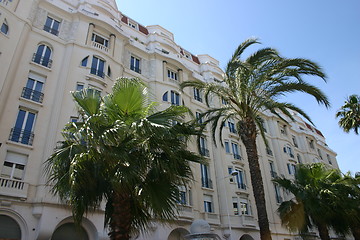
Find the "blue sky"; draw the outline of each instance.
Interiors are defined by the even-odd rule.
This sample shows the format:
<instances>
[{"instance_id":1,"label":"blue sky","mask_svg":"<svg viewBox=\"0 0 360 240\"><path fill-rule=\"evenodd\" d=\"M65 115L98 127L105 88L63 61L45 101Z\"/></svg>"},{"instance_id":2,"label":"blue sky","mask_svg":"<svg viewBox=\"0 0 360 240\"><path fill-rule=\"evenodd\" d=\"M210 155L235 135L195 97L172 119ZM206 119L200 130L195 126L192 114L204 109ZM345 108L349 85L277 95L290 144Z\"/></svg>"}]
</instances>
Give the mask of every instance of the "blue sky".
<instances>
[{"instance_id":1,"label":"blue sky","mask_svg":"<svg viewBox=\"0 0 360 240\"><path fill-rule=\"evenodd\" d=\"M360 136L353 133L345 134L338 126L335 116L336 112L344 102L347 96L353 94L360 94L360 0L305 0L301 1L283 0L225 0L221 1L209 0L191 0L176 1L154 0L150 1L146 0L129 1L117 0L118 7L121 12L144 25L160 25L173 33L177 44L194 54L208 54L220 61L220 67L224 67L235 49L241 42L250 37L258 37L264 46L277 48L284 57L299 57L308 58L318 63L324 70L328 77L328 82L324 83L319 79L312 78L308 80L322 89L328 96L332 106L329 110L319 105L311 98L302 94L290 95L285 99L303 108L310 116L318 129L322 131L326 138L328 144L338 155L337 159L341 170L355 172L360 171Z\"/></svg>"}]
</instances>

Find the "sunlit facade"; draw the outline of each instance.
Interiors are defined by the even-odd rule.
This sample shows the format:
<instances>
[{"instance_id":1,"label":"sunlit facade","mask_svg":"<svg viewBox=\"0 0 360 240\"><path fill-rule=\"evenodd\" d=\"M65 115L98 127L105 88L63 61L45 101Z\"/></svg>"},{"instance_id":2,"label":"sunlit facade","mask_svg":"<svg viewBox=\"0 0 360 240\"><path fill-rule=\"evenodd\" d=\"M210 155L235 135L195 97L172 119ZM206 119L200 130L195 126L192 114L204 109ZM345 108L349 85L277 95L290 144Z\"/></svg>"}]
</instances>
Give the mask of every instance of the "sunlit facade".
<instances>
[{"instance_id":1,"label":"sunlit facade","mask_svg":"<svg viewBox=\"0 0 360 240\"><path fill-rule=\"evenodd\" d=\"M186 105L197 116L207 109L202 92L196 89L179 90L178 84L183 81L198 79L207 83L221 78L223 73L217 60L206 54L196 55L187 51L175 43L173 33L157 25L144 26L119 11L114 0L0 0L0 175L0 239L38 240L59 239L79 239L73 233L74 229L70 209L49 193L44 174L44 162L52 153L61 136L60 131L68 121L77 121L78 114L69 91L92 88L104 95L109 93L116 77L137 77L147 83L160 110L172 105ZM180 186L179 217L177 221L166 226L155 223L146 235L133 236L133 239L167 240L179 240L189 233L191 223L197 219L207 220L211 227L211 232L224 239L241 240L259 239L256 212L245 149L236 131L234 121L229 121L224 128L223 146L218 143L215 147L208 128L200 142L200 150L195 142L188 147L209 159L207 165L193 164L194 182L188 186ZM274 240L300 239L296 234L291 234L281 226L276 210L281 202L291 197L271 181L274 176L294 177L296 163L320 162L338 169L336 154L327 145L321 132L308 124L294 113L295 121L284 122L274 115L264 112L263 117L269 148L258 138L259 153L265 189L270 226ZM107 232L103 225L104 219L103 208L99 207L97 211L85 217L79 235L88 240L107 239ZM220 99L211 99L210 106L227 104ZM233 176L229 174L235 171L239 174Z\"/></svg>"}]
</instances>

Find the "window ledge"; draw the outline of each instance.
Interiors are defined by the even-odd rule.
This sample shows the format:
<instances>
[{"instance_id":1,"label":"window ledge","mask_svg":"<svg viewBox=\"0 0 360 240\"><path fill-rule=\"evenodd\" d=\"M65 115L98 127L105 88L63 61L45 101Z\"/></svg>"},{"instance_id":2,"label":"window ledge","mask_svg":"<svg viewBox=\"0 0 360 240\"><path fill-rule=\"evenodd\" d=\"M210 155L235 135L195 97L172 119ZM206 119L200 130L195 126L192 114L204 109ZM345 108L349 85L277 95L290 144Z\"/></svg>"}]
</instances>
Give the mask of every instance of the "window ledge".
<instances>
[{"instance_id":1,"label":"window ledge","mask_svg":"<svg viewBox=\"0 0 360 240\"><path fill-rule=\"evenodd\" d=\"M214 189L205 187L201 187L201 189L205 191L214 192Z\"/></svg>"},{"instance_id":2,"label":"window ledge","mask_svg":"<svg viewBox=\"0 0 360 240\"><path fill-rule=\"evenodd\" d=\"M105 87L107 86L107 84L105 80L105 76L104 78L102 78L96 75L92 74L87 74L86 79L87 80L93 81L98 83Z\"/></svg>"},{"instance_id":3,"label":"window ledge","mask_svg":"<svg viewBox=\"0 0 360 240\"><path fill-rule=\"evenodd\" d=\"M44 69L51 72L53 70L51 68L47 67L32 61L30 61L30 64L40 67L43 69Z\"/></svg>"},{"instance_id":4,"label":"window ledge","mask_svg":"<svg viewBox=\"0 0 360 240\"><path fill-rule=\"evenodd\" d=\"M40 107L43 107L43 103L38 102L34 101L31 100L23 97L19 97L19 100L29 103L33 104Z\"/></svg>"},{"instance_id":5,"label":"window ledge","mask_svg":"<svg viewBox=\"0 0 360 240\"><path fill-rule=\"evenodd\" d=\"M34 147L32 145L28 145L16 142L15 142L8 140L7 139L6 144L7 144L20 147L31 150L33 150Z\"/></svg>"}]
</instances>

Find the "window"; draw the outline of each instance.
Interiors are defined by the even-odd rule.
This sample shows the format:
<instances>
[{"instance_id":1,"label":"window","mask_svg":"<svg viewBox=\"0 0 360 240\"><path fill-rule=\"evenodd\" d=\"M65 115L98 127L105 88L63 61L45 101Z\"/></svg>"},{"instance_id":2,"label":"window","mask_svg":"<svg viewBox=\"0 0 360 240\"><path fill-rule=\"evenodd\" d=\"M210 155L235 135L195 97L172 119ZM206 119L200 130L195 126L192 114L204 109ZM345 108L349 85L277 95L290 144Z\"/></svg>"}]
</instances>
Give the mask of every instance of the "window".
<instances>
[{"instance_id":1,"label":"window","mask_svg":"<svg viewBox=\"0 0 360 240\"><path fill-rule=\"evenodd\" d=\"M319 157L321 158L319 159L323 159L322 154L320 149L317 149Z\"/></svg>"},{"instance_id":2,"label":"window","mask_svg":"<svg viewBox=\"0 0 360 240\"><path fill-rule=\"evenodd\" d=\"M45 31L57 36L59 32L60 22L61 21L56 20L49 16L48 16L43 29L45 30Z\"/></svg>"},{"instance_id":3,"label":"window","mask_svg":"<svg viewBox=\"0 0 360 240\"><path fill-rule=\"evenodd\" d=\"M138 73L141 74L140 63L140 59L136 57L132 56L131 55L130 64L130 68L133 72L134 71Z\"/></svg>"},{"instance_id":4,"label":"window","mask_svg":"<svg viewBox=\"0 0 360 240\"><path fill-rule=\"evenodd\" d=\"M204 195L204 211L210 213L214 212L212 201L213 201L212 198L212 196L210 195Z\"/></svg>"},{"instance_id":5,"label":"window","mask_svg":"<svg viewBox=\"0 0 360 240\"><path fill-rule=\"evenodd\" d=\"M298 145L297 140L295 136L292 136L293 145L297 148L298 148Z\"/></svg>"},{"instance_id":6,"label":"window","mask_svg":"<svg viewBox=\"0 0 360 240\"><path fill-rule=\"evenodd\" d=\"M81 65L82 67L86 67L87 65L88 60L89 56L85 57L81 62Z\"/></svg>"},{"instance_id":7,"label":"window","mask_svg":"<svg viewBox=\"0 0 360 240\"><path fill-rule=\"evenodd\" d=\"M165 92L162 97L162 100L167 102L168 100L168 92Z\"/></svg>"},{"instance_id":8,"label":"window","mask_svg":"<svg viewBox=\"0 0 360 240\"><path fill-rule=\"evenodd\" d=\"M9 140L16 142L19 142L23 144L32 145L33 137L34 137L33 130L36 117L36 114L32 112L21 109L19 109L19 110L16 122L14 128L12 128Z\"/></svg>"},{"instance_id":9,"label":"window","mask_svg":"<svg viewBox=\"0 0 360 240\"><path fill-rule=\"evenodd\" d=\"M233 209L234 215L239 215L239 210L238 201L237 197L233 197L232 199L233 205Z\"/></svg>"},{"instance_id":10,"label":"window","mask_svg":"<svg viewBox=\"0 0 360 240\"><path fill-rule=\"evenodd\" d=\"M264 132L266 133L267 132L266 123L264 119L260 118L260 123L262 127Z\"/></svg>"},{"instance_id":11,"label":"window","mask_svg":"<svg viewBox=\"0 0 360 240\"><path fill-rule=\"evenodd\" d=\"M278 203L282 203L283 200L281 196L280 187L276 184L274 182L274 186L276 201Z\"/></svg>"},{"instance_id":12,"label":"window","mask_svg":"<svg viewBox=\"0 0 360 240\"><path fill-rule=\"evenodd\" d=\"M136 29L137 29L137 23L136 23L133 21L129 20L128 25L133 28Z\"/></svg>"},{"instance_id":13,"label":"window","mask_svg":"<svg viewBox=\"0 0 360 240\"><path fill-rule=\"evenodd\" d=\"M243 171L238 169L236 171L239 173L236 176L237 185L238 189L241 189L246 190L245 177L245 175Z\"/></svg>"},{"instance_id":14,"label":"window","mask_svg":"<svg viewBox=\"0 0 360 240\"><path fill-rule=\"evenodd\" d=\"M327 158L329 164L332 164L331 158L329 154L326 154Z\"/></svg>"},{"instance_id":15,"label":"window","mask_svg":"<svg viewBox=\"0 0 360 240\"><path fill-rule=\"evenodd\" d=\"M76 91L80 91L84 89L84 84L82 83L77 83L76 87Z\"/></svg>"},{"instance_id":16,"label":"window","mask_svg":"<svg viewBox=\"0 0 360 240\"><path fill-rule=\"evenodd\" d=\"M184 205L189 205L189 200L187 190L188 189L184 186L180 186L179 189L179 196L178 203ZM190 195L189 196L190 198Z\"/></svg>"},{"instance_id":17,"label":"window","mask_svg":"<svg viewBox=\"0 0 360 240\"><path fill-rule=\"evenodd\" d=\"M97 57L93 56L92 65L91 64L91 69L90 73L100 77L103 78L104 78L104 71L105 61Z\"/></svg>"},{"instance_id":18,"label":"window","mask_svg":"<svg viewBox=\"0 0 360 240\"><path fill-rule=\"evenodd\" d=\"M314 142L314 140L310 140L308 139L309 146L311 149L315 149Z\"/></svg>"},{"instance_id":19,"label":"window","mask_svg":"<svg viewBox=\"0 0 360 240\"><path fill-rule=\"evenodd\" d=\"M171 104L174 105L179 106L180 104L180 97L179 93L172 91L171 92Z\"/></svg>"},{"instance_id":20,"label":"window","mask_svg":"<svg viewBox=\"0 0 360 240\"><path fill-rule=\"evenodd\" d=\"M70 122L73 123L79 122L77 121L79 120L78 117L71 116L70 118Z\"/></svg>"},{"instance_id":21,"label":"window","mask_svg":"<svg viewBox=\"0 0 360 240\"><path fill-rule=\"evenodd\" d=\"M38 46L36 53L34 53L33 60L33 62L37 63L46 67L51 68L52 63L51 56L52 52L49 46L42 44Z\"/></svg>"},{"instance_id":22,"label":"window","mask_svg":"<svg viewBox=\"0 0 360 240\"><path fill-rule=\"evenodd\" d=\"M200 149L200 154L203 156L209 157L210 156L209 151L207 148L207 142L205 138L204 137L200 137L199 141Z\"/></svg>"},{"instance_id":23,"label":"window","mask_svg":"<svg viewBox=\"0 0 360 240\"><path fill-rule=\"evenodd\" d=\"M1 177L6 178L17 180L22 180L24 176L25 167L27 163L28 156L26 155L21 154L13 152L7 152L7 154L4 163L1 173Z\"/></svg>"},{"instance_id":24,"label":"window","mask_svg":"<svg viewBox=\"0 0 360 240\"><path fill-rule=\"evenodd\" d=\"M230 153L230 146L228 141L225 141L224 146L225 144L225 149L226 153Z\"/></svg>"},{"instance_id":25,"label":"window","mask_svg":"<svg viewBox=\"0 0 360 240\"><path fill-rule=\"evenodd\" d=\"M240 156L238 144L234 143L231 143L232 147L233 155L234 159L239 160L241 159L241 156Z\"/></svg>"},{"instance_id":26,"label":"window","mask_svg":"<svg viewBox=\"0 0 360 240\"><path fill-rule=\"evenodd\" d=\"M247 199L240 199L240 204L241 214L244 215L250 215L250 207Z\"/></svg>"},{"instance_id":27,"label":"window","mask_svg":"<svg viewBox=\"0 0 360 240\"><path fill-rule=\"evenodd\" d=\"M286 153L291 157L289 158L294 158L294 156L292 148L288 145L286 145L283 149L285 154Z\"/></svg>"},{"instance_id":28,"label":"window","mask_svg":"<svg viewBox=\"0 0 360 240\"><path fill-rule=\"evenodd\" d=\"M5 19L2 25L1 24L1 29L0 30L3 34L7 35L9 30L9 28L6 20Z\"/></svg>"},{"instance_id":29,"label":"window","mask_svg":"<svg viewBox=\"0 0 360 240\"><path fill-rule=\"evenodd\" d=\"M266 153L271 156L273 156L273 153L269 146L267 146L266 149Z\"/></svg>"},{"instance_id":30,"label":"window","mask_svg":"<svg viewBox=\"0 0 360 240\"><path fill-rule=\"evenodd\" d=\"M275 169L274 162L273 161L269 161L270 173L272 178L276 178L277 177L277 173Z\"/></svg>"},{"instance_id":31,"label":"window","mask_svg":"<svg viewBox=\"0 0 360 240\"><path fill-rule=\"evenodd\" d=\"M196 112L196 118L198 123L201 124L203 123L203 119L200 112Z\"/></svg>"},{"instance_id":32,"label":"window","mask_svg":"<svg viewBox=\"0 0 360 240\"><path fill-rule=\"evenodd\" d=\"M230 119L229 118L228 123L229 130L231 133L235 133L236 135L237 132L235 126L234 120Z\"/></svg>"},{"instance_id":33,"label":"window","mask_svg":"<svg viewBox=\"0 0 360 240\"><path fill-rule=\"evenodd\" d=\"M45 78L36 74L30 72L26 86L23 89L21 97L37 102L42 103L43 99L43 92L42 94L43 87L45 80Z\"/></svg>"},{"instance_id":34,"label":"window","mask_svg":"<svg viewBox=\"0 0 360 240\"><path fill-rule=\"evenodd\" d=\"M228 105L228 102L223 98L221 98L221 101L223 105Z\"/></svg>"},{"instance_id":35,"label":"window","mask_svg":"<svg viewBox=\"0 0 360 240\"><path fill-rule=\"evenodd\" d=\"M92 33L92 37L91 39L93 43L93 46L99 48L103 49L104 47L107 48L109 47L109 40L106 38L96 33Z\"/></svg>"},{"instance_id":36,"label":"window","mask_svg":"<svg viewBox=\"0 0 360 240\"><path fill-rule=\"evenodd\" d=\"M201 93L201 92L198 88L194 88L194 99L200 102L202 102Z\"/></svg>"},{"instance_id":37,"label":"window","mask_svg":"<svg viewBox=\"0 0 360 240\"><path fill-rule=\"evenodd\" d=\"M111 77L111 70L110 66L108 66L107 73L108 76Z\"/></svg>"},{"instance_id":38,"label":"window","mask_svg":"<svg viewBox=\"0 0 360 240\"><path fill-rule=\"evenodd\" d=\"M213 185L212 187L212 179L211 181L210 176L209 167L206 165L202 164L200 165L201 169L201 177L202 187L208 188L212 189Z\"/></svg>"},{"instance_id":39,"label":"window","mask_svg":"<svg viewBox=\"0 0 360 240\"><path fill-rule=\"evenodd\" d=\"M296 171L296 167L295 164L293 164L287 163L288 174L289 173L291 175L295 175Z\"/></svg>"},{"instance_id":40,"label":"window","mask_svg":"<svg viewBox=\"0 0 360 240\"><path fill-rule=\"evenodd\" d=\"M174 80L177 81L178 79L178 77L177 72L176 72L172 70L168 69L167 71L168 73L168 77L170 80Z\"/></svg>"},{"instance_id":41,"label":"window","mask_svg":"<svg viewBox=\"0 0 360 240\"><path fill-rule=\"evenodd\" d=\"M302 164L302 160L300 154L297 154L297 160L299 164Z\"/></svg>"}]
</instances>

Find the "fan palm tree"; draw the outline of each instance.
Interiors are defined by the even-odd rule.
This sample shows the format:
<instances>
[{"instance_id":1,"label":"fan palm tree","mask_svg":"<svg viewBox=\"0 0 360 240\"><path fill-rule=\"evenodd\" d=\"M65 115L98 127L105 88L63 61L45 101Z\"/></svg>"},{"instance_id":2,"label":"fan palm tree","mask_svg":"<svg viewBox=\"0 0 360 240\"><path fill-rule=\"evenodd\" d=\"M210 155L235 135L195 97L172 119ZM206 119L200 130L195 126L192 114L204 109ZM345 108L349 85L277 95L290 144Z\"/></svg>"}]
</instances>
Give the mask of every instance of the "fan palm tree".
<instances>
[{"instance_id":1,"label":"fan palm tree","mask_svg":"<svg viewBox=\"0 0 360 240\"><path fill-rule=\"evenodd\" d=\"M304 81L302 75L312 75L325 79L325 75L319 66L309 60L300 58L292 59L282 58L275 49L269 48L264 48L256 51L243 61L242 56L245 50L258 42L256 39L248 39L238 46L225 69L224 79L220 81L216 80L208 83L197 80L182 82L181 88L190 87L201 89L204 93L207 104L209 105L209 99L215 96L223 100L225 104L217 108L212 108L203 115L207 119L204 123L211 123L213 138L215 139L216 128L220 127L220 141L222 138L222 130L227 120L232 119L237 120L236 128L245 147L249 164L251 179L256 205L260 230L260 235L262 240L267 240L271 239L265 201L263 182L259 164L256 140L259 133L264 137L264 130L262 125L261 116L262 111L267 110L285 120L280 114L281 113L293 119L289 109L296 111L311 122L309 117L301 109L290 103L280 101L279 98L288 93L297 92L302 92L312 95L321 105L330 106L327 97L316 87Z\"/></svg>"},{"instance_id":2,"label":"fan palm tree","mask_svg":"<svg viewBox=\"0 0 360 240\"><path fill-rule=\"evenodd\" d=\"M154 218L160 221L174 219L176 215L176 204L179 198L179 186L184 185L193 178L189 162L201 162L201 157L187 150L187 142L191 136L197 135L198 131L191 124L183 123L183 116L189 111L184 107L174 106L162 111L156 111L153 102L149 102L147 87L138 80L122 78L117 80L113 88L113 92L102 98L93 90L89 89L72 93L81 114L81 122L67 124L63 131L64 140L56 151L46 162L49 176L49 183L52 187L52 192L57 195L71 207L75 223L80 223L84 214L99 207L100 202L106 201L105 214L105 224L108 224L110 239L123 240L129 239L132 232L145 229Z\"/></svg>"},{"instance_id":3,"label":"fan palm tree","mask_svg":"<svg viewBox=\"0 0 360 240\"><path fill-rule=\"evenodd\" d=\"M327 169L321 164L312 164L308 165L298 165L294 180L280 178L272 180L294 195L294 198L284 202L279 206L278 211L283 224L291 231L298 231L301 233L306 233L315 225L319 232L321 240L330 240L329 231L330 228L343 235L351 231L356 239L358 239L359 226L359 180L348 175L342 176L338 170L332 169Z\"/></svg>"},{"instance_id":4,"label":"fan palm tree","mask_svg":"<svg viewBox=\"0 0 360 240\"><path fill-rule=\"evenodd\" d=\"M336 117L339 118L339 125L344 131L348 133L350 130L354 130L355 134L359 134L360 124L360 96L354 94L354 95L349 96L345 103L336 114Z\"/></svg>"}]
</instances>

